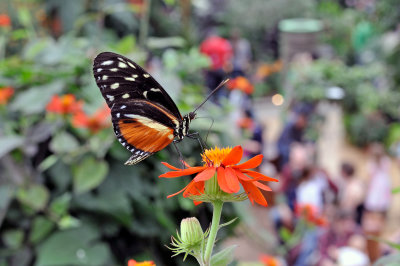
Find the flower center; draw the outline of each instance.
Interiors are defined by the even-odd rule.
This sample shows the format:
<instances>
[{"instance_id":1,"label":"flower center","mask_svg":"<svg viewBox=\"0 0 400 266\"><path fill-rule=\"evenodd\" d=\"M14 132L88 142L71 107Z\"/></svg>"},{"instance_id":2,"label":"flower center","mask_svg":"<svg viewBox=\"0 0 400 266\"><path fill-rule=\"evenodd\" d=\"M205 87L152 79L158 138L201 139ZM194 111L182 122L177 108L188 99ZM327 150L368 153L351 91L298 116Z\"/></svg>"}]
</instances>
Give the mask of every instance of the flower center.
<instances>
[{"instance_id":1,"label":"flower center","mask_svg":"<svg viewBox=\"0 0 400 266\"><path fill-rule=\"evenodd\" d=\"M204 166L211 166L218 167L222 164L221 163L230 152L231 152L232 148L228 147L226 148L222 148L214 147L216 148L207 149L201 154L202 158L203 163L204 161Z\"/></svg>"}]
</instances>

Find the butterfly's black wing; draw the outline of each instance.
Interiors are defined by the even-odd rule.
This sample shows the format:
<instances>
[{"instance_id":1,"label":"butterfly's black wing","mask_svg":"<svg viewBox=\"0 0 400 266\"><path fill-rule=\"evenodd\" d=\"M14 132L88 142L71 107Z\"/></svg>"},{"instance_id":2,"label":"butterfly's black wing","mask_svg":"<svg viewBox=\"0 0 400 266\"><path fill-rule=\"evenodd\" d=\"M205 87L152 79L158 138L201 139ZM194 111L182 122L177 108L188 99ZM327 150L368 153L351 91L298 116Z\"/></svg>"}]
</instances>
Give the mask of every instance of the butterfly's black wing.
<instances>
[{"instance_id":1,"label":"butterfly's black wing","mask_svg":"<svg viewBox=\"0 0 400 266\"><path fill-rule=\"evenodd\" d=\"M121 55L110 52L102 52L94 59L93 70L94 75L97 85L100 89L102 94L110 108L116 103L121 103L129 101L133 99L140 99L155 103L162 106L175 116L177 119L182 120L182 117L176 105L168 94L154 78L141 67L131 60Z\"/></svg>"}]
</instances>

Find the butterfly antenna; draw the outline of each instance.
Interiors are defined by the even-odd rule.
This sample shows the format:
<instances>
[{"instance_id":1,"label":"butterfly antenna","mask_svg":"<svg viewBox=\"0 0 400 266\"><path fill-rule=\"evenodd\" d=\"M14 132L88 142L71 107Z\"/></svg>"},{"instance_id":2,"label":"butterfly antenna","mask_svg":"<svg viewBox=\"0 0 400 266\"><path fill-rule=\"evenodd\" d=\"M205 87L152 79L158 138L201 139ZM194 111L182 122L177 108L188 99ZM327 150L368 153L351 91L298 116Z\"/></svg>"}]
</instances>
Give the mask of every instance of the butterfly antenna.
<instances>
[{"instance_id":1,"label":"butterfly antenna","mask_svg":"<svg viewBox=\"0 0 400 266\"><path fill-rule=\"evenodd\" d=\"M192 113L196 113L196 111L200 108L209 100L211 96L227 83L229 80L230 79L226 79L224 80L209 94L206 98Z\"/></svg>"}]
</instances>

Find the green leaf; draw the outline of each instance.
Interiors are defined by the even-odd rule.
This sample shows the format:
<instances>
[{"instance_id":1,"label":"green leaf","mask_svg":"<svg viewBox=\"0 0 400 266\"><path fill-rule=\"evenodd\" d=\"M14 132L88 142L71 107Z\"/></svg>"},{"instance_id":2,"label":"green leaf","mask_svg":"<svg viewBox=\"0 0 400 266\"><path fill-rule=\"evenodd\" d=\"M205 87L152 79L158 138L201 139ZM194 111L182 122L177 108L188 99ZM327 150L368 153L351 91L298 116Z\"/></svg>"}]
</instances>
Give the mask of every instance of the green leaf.
<instances>
[{"instance_id":1,"label":"green leaf","mask_svg":"<svg viewBox=\"0 0 400 266\"><path fill-rule=\"evenodd\" d=\"M283 240L284 241L286 242L287 241L292 237L292 233L286 228L281 228L279 231L280 236Z\"/></svg>"},{"instance_id":2,"label":"green leaf","mask_svg":"<svg viewBox=\"0 0 400 266\"><path fill-rule=\"evenodd\" d=\"M15 249L19 248L21 245L23 240L24 234L22 230L17 229L15 230L9 230L4 232L2 236L2 239L5 245L10 248Z\"/></svg>"},{"instance_id":3,"label":"green leaf","mask_svg":"<svg viewBox=\"0 0 400 266\"><path fill-rule=\"evenodd\" d=\"M108 172L108 164L104 161L98 161L92 157L88 157L79 164L74 168L74 175L73 179L74 191L79 194L79 193L83 193L95 188L102 183L106 176Z\"/></svg>"},{"instance_id":4,"label":"green leaf","mask_svg":"<svg viewBox=\"0 0 400 266\"><path fill-rule=\"evenodd\" d=\"M3 156L16 148L20 147L23 144L24 140L22 137L18 136L1 136L0 141L0 158Z\"/></svg>"},{"instance_id":5,"label":"green leaf","mask_svg":"<svg viewBox=\"0 0 400 266\"><path fill-rule=\"evenodd\" d=\"M55 224L44 216L38 216L34 219L31 231L29 237L30 243L31 241L34 245L35 244L39 242L47 236L52 230L55 226Z\"/></svg>"},{"instance_id":6,"label":"green leaf","mask_svg":"<svg viewBox=\"0 0 400 266\"><path fill-rule=\"evenodd\" d=\"M219 229L223 227L227 226L235 222L238 218L237 216L236 218L234 218L231 220L225 223L219 225Z\"/></svg>"},{"instance_id":7,"label":"green leaf","mask_svg":"<svg viewBox=\"0 0 400 266\"><path fill-rule=\"evenodd\" d=\"M79 148L79 144L75 137L67 132L63 131L59 133L52 139L52 140L50 144L50 148L53 152L57 154L68 153L73 151Z\"/></svg>"},{"instance_id":8,"label":"green leaf","mask_svg":"<svg viewBox=\"0 0 400 266\"><path fill-rule=\"evenodd\" d=\"M132 50L135 46L136 40L134 36L132 35L127 35L127 36L120 40L113 48L118 52L122 54L127 54L132 51Z\"/></svg>"},{"instance_id":9,"label":"green leaf","mask_svg":"<svg viewBox=\"0 0 400 266\"><path fill-rule=\"evenodd\" d=\"M400 193L400 187L397 187L392 189L392 194L395 194Z\"/></svg>"},{"instance_id":10,"label":"green leaf","mask_svg":"<svg viewBox=\"0 0 400 266\"><path fill-rule=\"evenodd\" d=\"M49 156L44 160L42 161L38 167L41 171L45 171L55 164L57 162L58 158L56 155L53 154Z\"/></svg>"},{"instance_id":11,"label":"green leaf","mask_svg":"<svg viewBox=\"0 0 400 266\"><path fill-rule=\"evenodd\" d=\"M53 184L54 184L58 191L63 192L67 189L72 180L72 177L71 168L65 164L65 163L60 160L59 160L47 171Z\"/></svg>"},{"instance_id":12,"label":"green leaf","mask_svg":"<svg viewBox=\"0 0 400 266\"><path fill-rule=\"evenodd\" d=\"M64 194L60 196L53 200L50 206L50 209L52 213L58 217L60 217L66 213L69 207L71 199L71 195L68 193L64 193Z\"/></svg>"},{"instance_id":13,"label":"green leaf","mask_svg":"<svg viewBox=\"0 0 400 266\"><path fill-rule=\"evenodd\" d=\"M61 229L69 229L79 227L81 224L80 220L79 220L72 216L68 215L62 217L58 223L58 227Z\"/></svg>"},{"instance_id":14,"label":"green leaf","mask_svg":"<svg viewBox=\"0 0 400 266\"><path fill-rule=\"evenodd\" d=\"M48 201L49 197L49 192L47 188L41 185L37 184L33 184L26 188L20 188L17 193L17 197L20 202L24 205L36 211L43 210L45 207Z\"/></svg>"},{"instance_id":15,"label":"green leaf","mask_svg":"<svg viewBox=\"0 0 400 266\"><path fill-rule=\"evenodd\" d=\"M35 86L29 89L18 94L10 105L11 111L20 111L24 114L30 115L40 113L44 111L47 104L50 100L53 95L61 92L65 83L61 81L55 81L55 82L44 84L46 85Z\"/></svg>"},{"instance_id":16,"label":"green leaf","mask_svg":"<svg viewBox=\"0 0 400 266\"><path fill-rule=\"evenodd\" d=\"M11 185L7 185L5 184L0 186L0 213L4 210L1 210L7 208L15 193L15 190ZM4 211L5 213L5 210Z\"/></svg>"},{"instance_id":17,"label":"green leaf","mask_svg":"<svg viewBox=\"0 0 400 266\"><path fill-rule=\"evenodd\" d=\"M222 250L212 256L211 261L211 266L225 266L232 262L233 260L233 253L237 245L233 245Z\"/></svg>"},{"instance_id":18,"label":"green leaf","mask_svg":"<svg viewBox=\"0 0 400 266\"><path fill-rule=\"evenodd\" d=\"M112 265L110 251L107 245L99 241L100 235L96 230L88 226L84 226L79 228L71 229L54 233L41 244L36 249L37 258L35 266L73 265Z\"/></svg>"}]
</instances>

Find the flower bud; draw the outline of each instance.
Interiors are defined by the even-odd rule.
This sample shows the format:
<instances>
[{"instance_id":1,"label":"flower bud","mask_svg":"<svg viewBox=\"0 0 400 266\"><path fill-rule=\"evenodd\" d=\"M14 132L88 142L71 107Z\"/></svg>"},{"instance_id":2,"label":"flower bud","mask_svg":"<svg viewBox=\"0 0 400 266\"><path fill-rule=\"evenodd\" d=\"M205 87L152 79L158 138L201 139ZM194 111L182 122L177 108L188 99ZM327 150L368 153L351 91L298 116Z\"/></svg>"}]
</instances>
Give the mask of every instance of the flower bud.
<instances>
[{"instance_id":1,"label":"flower bud","mask_svg":"<svg viewBox=\"0 0 400 266\"><path fill-rule=\"evenodd\" d=\"M181 229L180 235L181 237L182 243L186 244L188 246L194 247L200 244L203 239L203 234L204 234L200 224L197 218L193 217L189 217L191 218L186 218L181 221L180 229Z\"/></svg>"}]
</instances>

